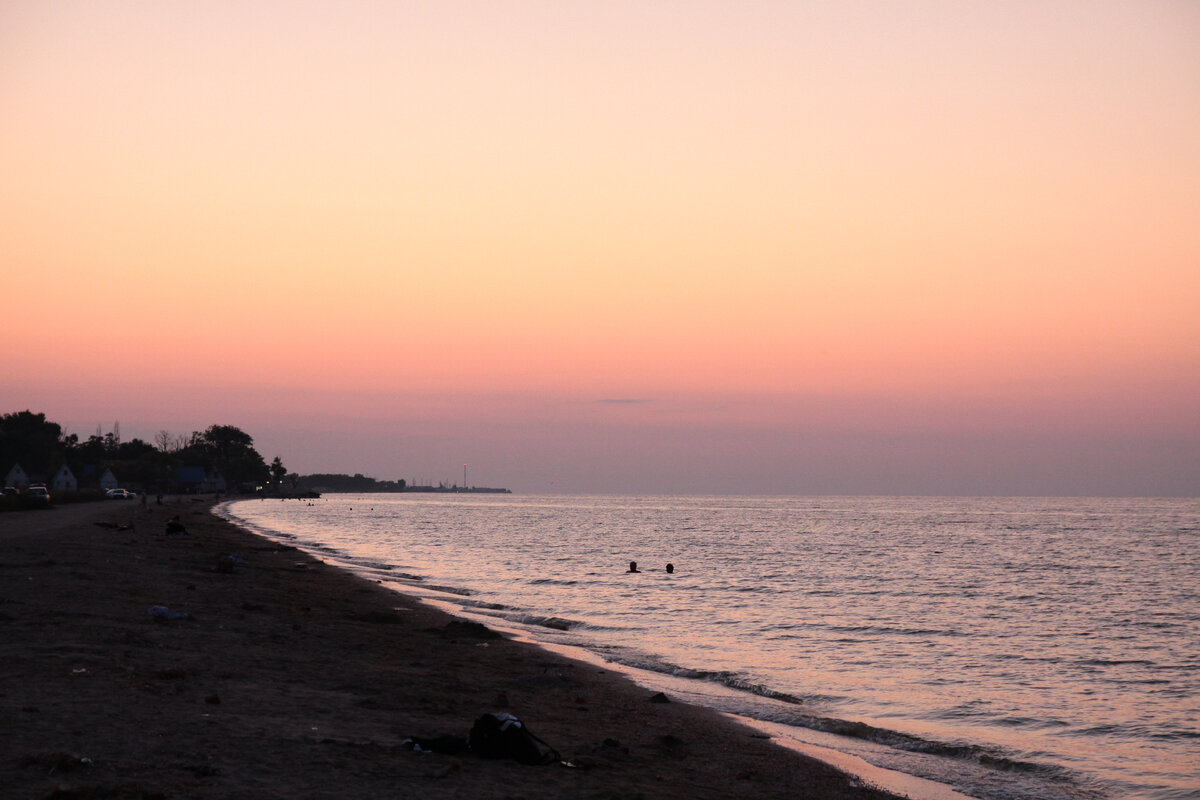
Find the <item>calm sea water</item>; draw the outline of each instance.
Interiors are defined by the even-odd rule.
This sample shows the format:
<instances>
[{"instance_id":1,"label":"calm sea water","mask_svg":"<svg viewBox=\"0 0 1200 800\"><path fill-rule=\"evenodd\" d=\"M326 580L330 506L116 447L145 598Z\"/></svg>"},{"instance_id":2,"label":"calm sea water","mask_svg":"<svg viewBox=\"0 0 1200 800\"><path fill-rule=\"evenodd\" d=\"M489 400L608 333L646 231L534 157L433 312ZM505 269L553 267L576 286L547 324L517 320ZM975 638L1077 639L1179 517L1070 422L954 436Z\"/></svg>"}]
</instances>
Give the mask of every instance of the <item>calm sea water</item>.
<instances>
[{"instance_id":1,"label":"calm sea water","mask_svg":"<svg viewBox=\"0 0 1200 800\"><path fill-rule=\"evenodd\" d=\"M1006 499L413 495L335 495L309 502L251 500L228 504L225 513L246 526L497 626L515 627L539 642L585 648L688 700L773 723L796 739L835 747L879 765L938 780L978 798L1200 798L1200 501L1193 499ZM631 559L644 571L625 574Z\"/></svg>"}]
</instances>

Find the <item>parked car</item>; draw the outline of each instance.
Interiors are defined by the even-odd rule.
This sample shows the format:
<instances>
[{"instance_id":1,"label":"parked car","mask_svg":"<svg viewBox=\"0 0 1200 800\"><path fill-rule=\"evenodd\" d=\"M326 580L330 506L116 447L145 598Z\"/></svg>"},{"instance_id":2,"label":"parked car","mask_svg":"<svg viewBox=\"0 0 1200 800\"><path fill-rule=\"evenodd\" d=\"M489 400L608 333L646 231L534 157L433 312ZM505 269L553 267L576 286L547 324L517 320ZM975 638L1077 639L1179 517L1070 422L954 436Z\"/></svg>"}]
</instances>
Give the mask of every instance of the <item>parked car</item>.
<instances>
[{"instance_id":1,"label":"parked car","mask_svg":"<svg viewBox=\"0 0 1200 800\"><path fill-rule=\"evenodd\" d=\"M107 499L133 499L137 496L133 492L119 488L107 490L106 495Z\"/></svg>"},{"instance_id":2,"label":"parked car","mask_svg":"<svg viewBox=\"0 0 1200 800\"><path fill-rule=\"evenodd\" d=\"M25 490L24 495L32 501L44 504L49 505L51 500L51 496L45 486L30 486Z\"/></svg>"}]
</instances>

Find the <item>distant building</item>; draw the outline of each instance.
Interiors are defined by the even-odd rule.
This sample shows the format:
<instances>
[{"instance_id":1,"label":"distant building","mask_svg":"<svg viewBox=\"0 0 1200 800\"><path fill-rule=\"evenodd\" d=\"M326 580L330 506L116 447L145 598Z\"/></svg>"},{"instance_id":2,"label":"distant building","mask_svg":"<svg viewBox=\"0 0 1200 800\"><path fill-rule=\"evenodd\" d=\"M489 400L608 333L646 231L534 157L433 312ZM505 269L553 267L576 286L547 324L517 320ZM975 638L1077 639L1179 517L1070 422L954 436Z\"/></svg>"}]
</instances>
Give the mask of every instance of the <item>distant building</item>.
<instances>
[{"instance_id":1,"label":"distant building","mask_svg":"<svg viewBox=\"0 0 1200 800\"><path fill-rule=\"evenodd\" d=\"M107 490L121 487L116 477L110 468L105 468L102 472L98 483L101 490Z\"/></svg>"},{"instance_id":2,"label":"distant building","mask_svg":"<svg viewBox=\"0 0 1200 800\"><path fill-rule=\"evenodd\" d=\"M78 481L67 465L63 464L58 469L51 478L51 492L75 491L78 489Z\"/></svg>"},{"instance_id":3,"label":"distant building","mask_svg":"<svg viewBox=\"0 0 1200 800\"><path fill-rule=\"evenodd\" d=\"M176 469L174 478L178 491L189 493L203 493L224 492L226 488L226 481L218 470L209 470L200 466L181 466Z\"/></svg>"},{"instance_id":4,"label":"distant building","mask_svg":"<svg viewBox=\"0 0 1200 800\"><path fill-rule=\"evenodd\" d=\"M5 479L4 486L9 486L21 489L26 488L29 484L29 478L23 469L19 464L14 464L7 474Z\"/></svg>"}]
</instances>

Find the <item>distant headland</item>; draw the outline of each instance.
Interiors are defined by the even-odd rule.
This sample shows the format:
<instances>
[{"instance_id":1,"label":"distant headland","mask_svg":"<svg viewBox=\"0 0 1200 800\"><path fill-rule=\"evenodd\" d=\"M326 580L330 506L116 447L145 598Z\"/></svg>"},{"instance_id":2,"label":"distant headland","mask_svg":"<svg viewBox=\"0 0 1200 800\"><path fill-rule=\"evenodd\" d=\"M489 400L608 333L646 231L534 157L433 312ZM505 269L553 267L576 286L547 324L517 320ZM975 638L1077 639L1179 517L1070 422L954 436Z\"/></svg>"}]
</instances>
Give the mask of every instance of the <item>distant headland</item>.
<instances>
[{"instance_id":1,"label":"distant headland","mask_svg":"<svg viewBox=\"0 0 1200 800\"><path fill-rule=\"evenodd\" d=\"M379 480L359 473L354 475L326 473L297 476L295 487L300 492L333 493L459 493L482 494L512 494L511 490L504 488L481 487L440 483L436 485L411 485L405 480Z\"/></svg>"}]
</instances>

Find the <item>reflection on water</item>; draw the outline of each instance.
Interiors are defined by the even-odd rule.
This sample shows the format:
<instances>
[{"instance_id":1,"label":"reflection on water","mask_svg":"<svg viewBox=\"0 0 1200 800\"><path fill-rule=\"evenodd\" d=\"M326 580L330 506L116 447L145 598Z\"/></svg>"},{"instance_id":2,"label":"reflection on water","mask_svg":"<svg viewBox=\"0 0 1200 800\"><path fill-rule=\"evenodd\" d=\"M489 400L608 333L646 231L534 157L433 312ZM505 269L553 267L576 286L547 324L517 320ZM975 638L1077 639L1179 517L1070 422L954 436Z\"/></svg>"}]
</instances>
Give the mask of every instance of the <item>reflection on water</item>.
<instances>
[{"instance_id":1,"label":"reflection on water","mask_svg":"<svg viewBox=\"0 0 1200 800\"><path fill-rule=\"evenodd\" d=\"M687 678L699 700L764 719L853 736L878 764L971 782L962 790L980 797L1199 796L1196 750L1200 689L1200 502L1189 500L798 498L677 498L335 495L313 502L248 501L232 504L232 513L255 527L291 534L305 547L319 541L358 568L495 621L524 626L546 641L581 645L623 664ZM925 764L928 754L954 761L954 768ZM734 700L712 689L717 685L735 688ZM637 560L642 573L626 574L628 561Z\"/></svg>"}]
</instances>

